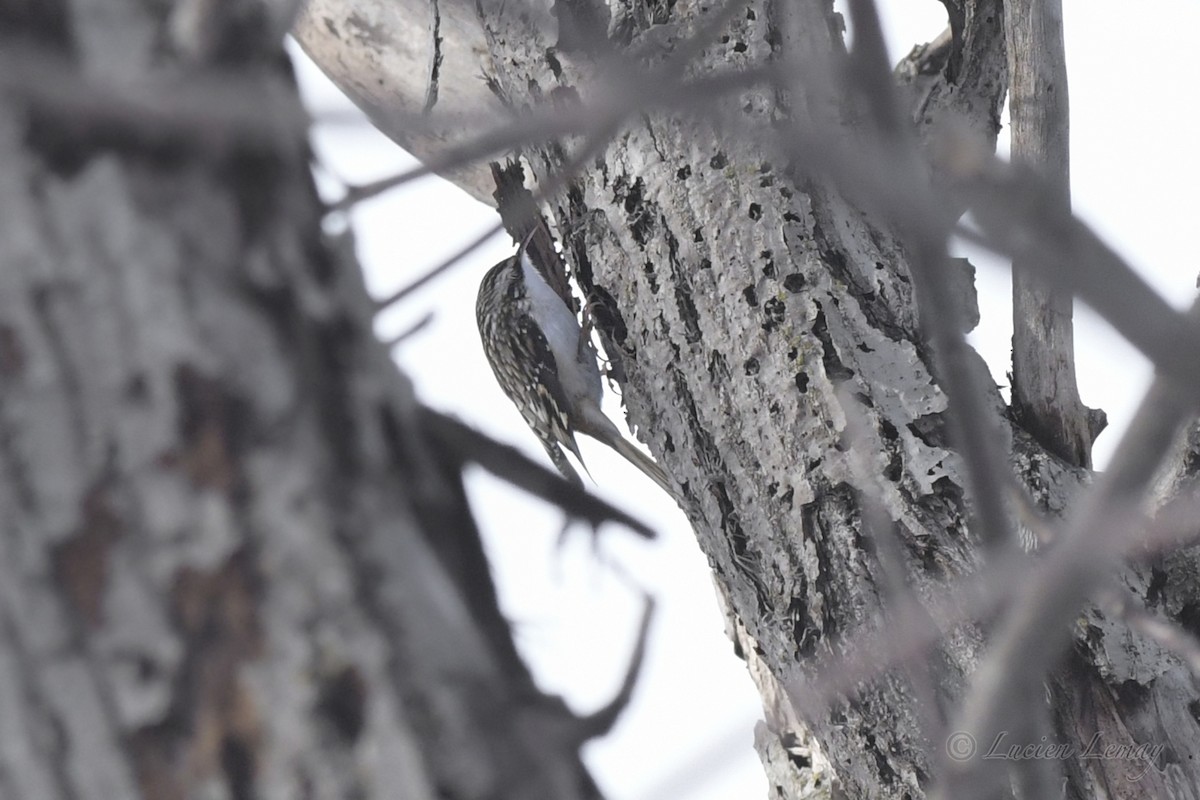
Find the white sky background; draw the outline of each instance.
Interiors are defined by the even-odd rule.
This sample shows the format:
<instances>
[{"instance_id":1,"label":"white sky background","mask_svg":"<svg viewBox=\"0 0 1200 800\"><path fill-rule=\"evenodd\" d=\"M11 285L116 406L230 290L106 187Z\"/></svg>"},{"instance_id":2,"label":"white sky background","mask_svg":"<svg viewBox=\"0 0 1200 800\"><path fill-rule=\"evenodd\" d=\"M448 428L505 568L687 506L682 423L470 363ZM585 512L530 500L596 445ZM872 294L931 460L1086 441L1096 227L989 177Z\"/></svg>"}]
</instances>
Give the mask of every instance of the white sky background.
<instances>
[{"instance_id":1,"label":"white sky background","mask_svg":"<svg viewBox=\"0 0 1200 800\"><path fill-rule=\"evenodd\" d=\"M1192 38L1200 28L1200 4L1183 0L1064 0L1070 89L1073 199L1077 211L1179 308L1192 298L1200 265L1195 246L1200 165L1195 145L1200 68ZM584 437L580 448L596 482L591 488L659 529L661 540L649 545L612 526L600 538L602 559L614 563L659 599L646 668L632 706L609 737L588 746L584 754L605 794L614 800L717 800L764 797L766 783L752 748L753 722L761 716L758 696L723 632L707 565L682 514L651 482L606 448ZM641 602L619 573L596 559L587 533L576 528L563 551L555 551L562 515L484 475L472 474L468 483L508 616L515 623L519 645L545 691L561 694L579 713L598 708L615 692L632 646ZM424 400L547 463L541 448L496 384L483 356L474 319L475 292L484 271L513 250L503 235L379 322L382 336L398 332L431 310L434 323L394 354ZM351 216L371 291L379 295L412 281L495 221L495 212L433 177L360 205ZM353 108L295 48L302 88L317 117L335 110L343 119L314 128L314 144L324 171L321 185L335 196L343 182L360 183L395 173L414 161L365 122L346 125L343 114ZM1097 441L1096 460L1102 466L1150 376L1143 359L1085 308L1076 306L1079 381L1084 402L1107 410L1111 429ZM976 265L983 322L971 338L1005 386L1011 331L1007 266L965 251ZM880 0L893 63L916 43L934 39L946 23L938 0ZM619 405L610 396L609 415L621 421Z\"/></svg>"}]
</instances>

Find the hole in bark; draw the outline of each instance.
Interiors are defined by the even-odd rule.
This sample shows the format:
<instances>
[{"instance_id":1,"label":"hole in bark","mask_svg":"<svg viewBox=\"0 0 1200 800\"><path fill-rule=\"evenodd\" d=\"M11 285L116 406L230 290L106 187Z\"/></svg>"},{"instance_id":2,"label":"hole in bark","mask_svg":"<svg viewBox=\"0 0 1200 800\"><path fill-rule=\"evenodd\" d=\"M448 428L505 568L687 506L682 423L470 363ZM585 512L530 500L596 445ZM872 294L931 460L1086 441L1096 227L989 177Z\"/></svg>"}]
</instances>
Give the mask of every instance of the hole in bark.
<instances>
[{"instance_id":1,"label":"hole in bark","mask_svg":"<svg viewBox=\"0 0 1200 800\"><path fill-rule=\"evenodd\" d=\"M761 219L762 215L762 208L760 204L756 203L751 203L748 210L748 215L751 220L757 221Z\"/></svg>"},{"instance_id":2,"label":"hole in bark","mask_svg":"<svg viewBox=\"0 0 1200 800\"><path fill-rule=\"evenodd\" d=\"M800 393L804 395L807 391L809 380L808 375L804 372L798 372L795 377L795 383Z\"/></svg>"},{"instance_id":3,"label":"hole in bark","mask_svg":"<svg viewBox=\"0 0 1200 800\"><path fill-rule=\"evenodd\" d=\"M772 251L768 250L764 250L760 252L760 258L763 259L764 263L762 270L764 276L771 278L775 277L776 271Z\"/></svg>"},{"instance_id":4,"label":"hole in bark","mask_svg":"<svg viewBox=\"0 0 1200 800\"><path fill-rule=\"evenodd\" d=\"M783 283L785 289L792 293L798 293L802 291L806 284L806 280L802 274L798 273L792 273L785 277Z\"/></svg>"},{"instance_id":5,"label":"hole in bark","mask_svg":"<svg viewBox=\"0 0 1200 800\"><path fill-rule=\"evenodd\" d=\"M755 286L748 286L743 291L743 296L748 305L752 307L758 307L758 299Z\"/></svg>"},{"instance_id":6,"label":"hole in bark","mask_svg":"<svg viewBox=\"0 0 1200 800\"><path fill-rule=\"evenodd\" d=\"M710 167L714 169L723 169L728 163L726 156L721 152L719 152L710 159Z\"/></svg>"},{"instance_id":7,"label":"hole in bark","mask_svg":"<svg viewBox=\"0 0 1200 800\"><path fill-rule=\"evenodd\" d=\"M770 332L777 328L784 321L786 314L786 309L784 303L777 298L772 298L764 303L763 310L767 320L763 325L763 329Z\"/></svg>"}]
</instances>

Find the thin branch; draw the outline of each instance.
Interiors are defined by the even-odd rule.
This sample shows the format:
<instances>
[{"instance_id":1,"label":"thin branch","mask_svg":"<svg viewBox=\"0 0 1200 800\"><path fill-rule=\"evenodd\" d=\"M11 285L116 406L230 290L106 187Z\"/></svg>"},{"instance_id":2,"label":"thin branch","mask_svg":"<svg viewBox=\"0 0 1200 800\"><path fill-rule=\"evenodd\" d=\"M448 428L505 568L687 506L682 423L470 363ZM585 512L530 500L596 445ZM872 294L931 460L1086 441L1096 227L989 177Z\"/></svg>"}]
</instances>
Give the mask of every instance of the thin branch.
<instances>
[{"instance_id":1,"label":"thin branch","mask_svg":"<svg viewBox=\"0 0 1200 800\"><path fill-rule=\"evenodd\" d=\"M1093 426L1079 396L1075 372L1072 295L1067 291L1049 287L1040 274L1038 259L1014 259L1013 268L1012 409L1018 421L1046 448L1075 466L1090 467ZM1012 160L1037 170L1044 180L1045 201L1070 211L1068 83L1062 36L1062 0L1005 0L1004 11L1010 82Z\"/></svg>"},{"instance_id":2,"label":"thin branch","mask_svg":"<svg viewBox=\"0 0 1200 800\"><path fill-rule=\"evenodd\" d=\"M1073 292L1109 323L1154 364L1159 373L1183 387L1200 387L1200 327L1163 300L1128 263L1102 241L1084 222L1061 208L1046 203L1042 180L1028 170L1013 167L961 141L949 144L957 164L980 233L959 225L954 233L1006 256L1037 261L1040 277L1057 288Z\"/></svg>"},{"instance_id":3,"label":"thin branch","mask_svg":"<svg viewBox=\"0 0 1200 800\"><path fill-rule=\"evenodd\" d=\"M473 462L505 481L560 508L571 517L581 520L596 528L606 522L617 522L646 539L654 539L656 535L653 529L605 501L562 479L558 474L547 469L514 448L499 442L450 417L422 406L420 410L422 427L442 445L453 450L463 460Z\"/></svg>"},{"instance_id":4,"label":"thin branch","mask_svg":"<svg viewBox=\"0 0 1200 800\"><path fill-rule=\"evenodd\" d=\"M580 746L588 741L608 734L612 729L630 702L643 669L648 644L650 627L657 606L651 594L643 593L643 613L639 625L635 647L628 664L620 687L612 699L599 710L579 719L580 725L577 733Z\"/></svg>"},{"instance_id":5,"label":"thin branch","mask_svg":"<svg viewBox=\"0 0 1200 800\"><path fill-rule=\"evenodd\" d=\"M381 312L404 299L440 277L484 245L493 237L504 231L503 223L498 221L475 238L471 240L423 275L396 290L385 298L376 302L376 311Z\"/></svg>"},{"instance_id":6,"label":"thin branch","mask_svg":"<svg viewBox=\"0 0 1200 800\"><path fill-rule=\"evenodd\" d=\"M425 330L434 321L434 312L428 312L415 322L383 343L386 348L391 349L404 343Z\"/></svg>"},{"instance_id":7,"label":"thin branch","mask_svg":"<svg viewBox=\"0 0 1200 800\"><path fill-rule=\"evenodd\" d=\"M628 82L615 85L608 83L596 89L593 98L586 103L536 108L459 145L448 148L424 162L394 175L348 189L345 197L330 206L330 211L343 211L357 204L421 178L450 170L528 145L614 126L637 113L653 109L673 109L682 111L703 109L715 95L752 87L770 80L775 71L773 66L706 76L687 83L671 80L658 73L631 76Z\"/></svg>"},{"instance_id":8,"label":"thin branch","mask_svg":"<svg viewBox=\"0 0 1200 800\"><path fill-rule=\"evenodd\" d=\"M309 122L305 109L276 75L262 72L253 81L240 72L235 80L215 69L186 73L152 72L135 83L119 82L83 72L62 57L7 41L0 51L0 92L20 98L37 114L51 117L58 131L87 143L104 143L114 147L187 148L218 155L246 149L299 153L305 145Z\"/></svg>"}]
</instances>

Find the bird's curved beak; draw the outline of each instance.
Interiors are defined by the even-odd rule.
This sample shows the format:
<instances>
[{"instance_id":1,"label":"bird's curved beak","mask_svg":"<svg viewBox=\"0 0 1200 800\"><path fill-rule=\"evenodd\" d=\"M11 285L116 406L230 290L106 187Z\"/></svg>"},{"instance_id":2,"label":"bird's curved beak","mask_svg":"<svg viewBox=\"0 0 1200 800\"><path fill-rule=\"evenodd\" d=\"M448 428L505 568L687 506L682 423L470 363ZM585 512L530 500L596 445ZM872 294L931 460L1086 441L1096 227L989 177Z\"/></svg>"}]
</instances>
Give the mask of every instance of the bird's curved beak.
<instances>
[{"instance_id":1,"label":"bird's curved beak","mask_svg":"<svg viewBox=\"0 0 1200 800\"><path fill-rule=\"evenodd\" d=\"M519 264L521 256L525 254L529 244L536 233L541 222L536 220L530 231L521 242L516 253L516 257Z\"/></svg>"}]
</instances>

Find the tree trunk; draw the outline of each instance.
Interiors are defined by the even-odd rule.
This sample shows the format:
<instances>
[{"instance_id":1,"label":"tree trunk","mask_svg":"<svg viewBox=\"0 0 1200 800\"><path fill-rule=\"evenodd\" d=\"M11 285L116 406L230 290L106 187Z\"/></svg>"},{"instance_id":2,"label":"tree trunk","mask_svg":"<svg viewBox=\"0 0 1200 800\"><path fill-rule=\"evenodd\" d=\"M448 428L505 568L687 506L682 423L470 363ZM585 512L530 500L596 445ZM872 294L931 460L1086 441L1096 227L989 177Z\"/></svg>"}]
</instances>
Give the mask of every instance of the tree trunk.
<instances>
[{"instance_id":1,"label":"tree trunk","mask_svg":"<svg viewBox=\"0 0 1200 800\"><path fill-rule=\"evenodd\" d=\"M565 237L564 248L617 364L631 421L680 487L679 499L709 557L731 613L747 634L743 646L772 713L760 744L780 796L798 796L805 779L786 754L800 716L824 748L848 797L923 797L954 733L945 726L983 652L984 629L951 623L937 648L912 667L878 671L831 707L801 708L795 690L825 678L815 672L853 638L900 628L903 618L887 597L890 569L931 608L943 600L946 581L975 574L981 565L979 531L969 511L963 461L946 434L947 401L917 320L908 251L888 220L866 212L747 132L798 116L844 126L844 137L855 138L856 102L801 83L790 90L743 88L712 97L700 112L632 114L549 203ZM1068 664L1032 696L1029 732L1040 732L1044 715L1077 750L1061 762L1068 797L1155 797L1200 786L1198 727L1184 709L1197 702L1187 669L1158 645L1130 634L1123 621L1093 609L1082 618ZM1002 6L997 0L946 0L954 34L910 56L901 72L922 134L952 117L994 144L1006 83ZM486 2L465 41L486 40L486 53L467 71L514 110L604 100L592 79L609 77L604 45L588 48L564 39L554 19L534 8L518 16ZM737 9L686 70L697 81L726 69L771 66L798 52L809 75L842 69L842 22L827 2L751 3ZM353 40L353 25L406 26L394 5L364 0L328 0L303 20L296 34L327 72L365 106L366 75L349 75L329 53L357 52L361 61L386 58L387 36ZM1061 515L1088 479L1085 471L1066 466L1009 418L981 363L975 365L996 441L1045 514ZM660 67L723 8L681 3L649 7L618 5L601 27L624 61ZM1193 553L1185 550L1150 569L1129 570L1121 581L1138 599L1186 626L1197 596ZM1135 781L1128 762L1080 759L1079 748L1096 732L1112 745L1161 744L1167 746ZM530 144L522 151L539 180L546 184L595 140ZM872 498L886 527L870 532L864 524L864 497ZM603 13L587 3L559 3L556 16ZM868 444L863 465L849 439Z\"/></svg>"},{"instance_id":2,"label":"tree trunk","mask_svg":"<svg viewBox=\"0 0 1200 800\"><path fill-rule=\"evenodd\" d=\"M587 732L559 701L537 692L501 617L461 484L463 430L424 411L372 332L373 311L348 237L326 237L308 166L307 125L280 42L287 26L257 3L181 4L168 16L155 4L42 4L0 0L0 489L0 798L86 798L598 798L577 752Z\"/></svg>"}]
</instances>

